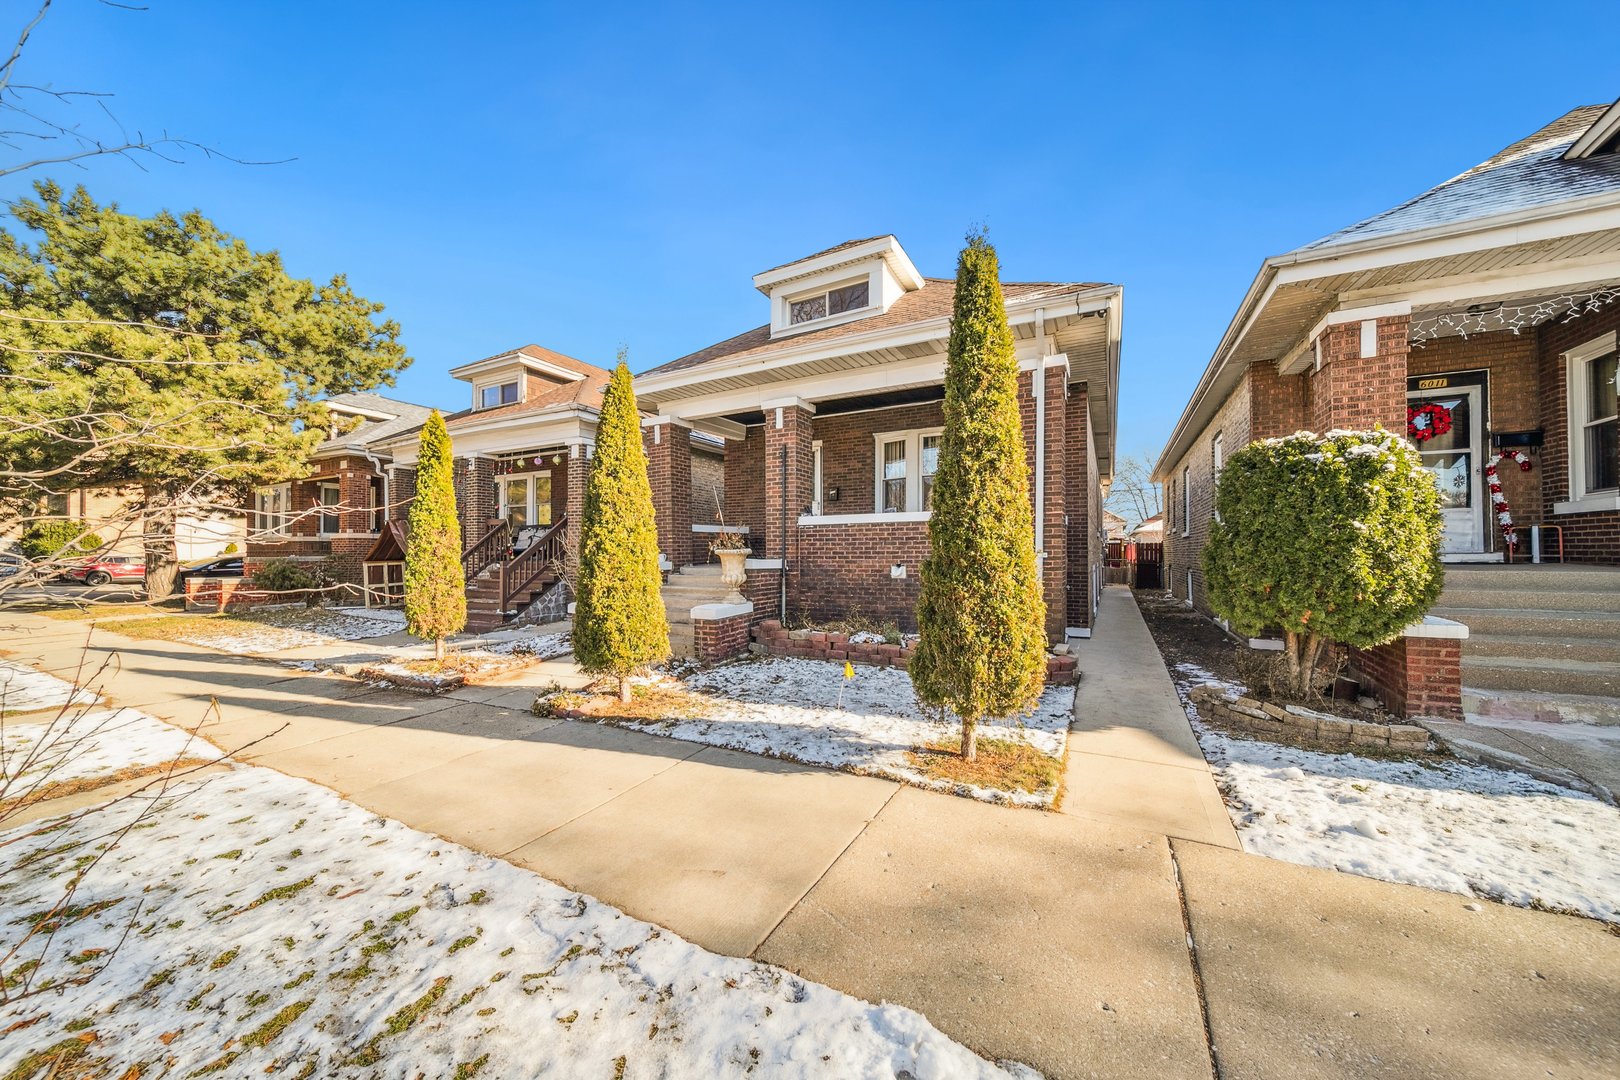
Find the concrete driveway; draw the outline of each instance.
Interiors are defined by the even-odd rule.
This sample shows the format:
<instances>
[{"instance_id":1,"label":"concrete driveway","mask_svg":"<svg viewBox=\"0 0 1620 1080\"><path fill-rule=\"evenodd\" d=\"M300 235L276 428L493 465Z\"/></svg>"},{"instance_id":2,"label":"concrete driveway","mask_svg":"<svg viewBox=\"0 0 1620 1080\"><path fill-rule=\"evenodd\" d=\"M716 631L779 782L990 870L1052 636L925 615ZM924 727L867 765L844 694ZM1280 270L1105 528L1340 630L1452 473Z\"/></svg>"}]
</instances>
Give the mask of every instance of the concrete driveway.
<instances>
[{"instance_id":1,"label":"concrete driveway","mask_svg":"<svg viewBox=\"0 0 1620 1080\"><path fill-rule=\"evenodd\" d=\"M720 952L756 957L868 999L905 1003L987 1057L1025 1061L1052 1077L1610 1076L1620 1072L1620 941L1589 920L1490 905L1470 912L1467 898L1284 864L1238 852L1156 652L1133 641L1131 597L1108 589L1107 632L1084 647L1065 813L1012 810L864 778L607 727L529 716L524 691L484 686L431 699L169 643L134 641L28 615L0 615L0 650L63 676L101 671L111 698L203 732L240 758L319 782L380 813L525 866Z\"/></svg>"}]
</instances>

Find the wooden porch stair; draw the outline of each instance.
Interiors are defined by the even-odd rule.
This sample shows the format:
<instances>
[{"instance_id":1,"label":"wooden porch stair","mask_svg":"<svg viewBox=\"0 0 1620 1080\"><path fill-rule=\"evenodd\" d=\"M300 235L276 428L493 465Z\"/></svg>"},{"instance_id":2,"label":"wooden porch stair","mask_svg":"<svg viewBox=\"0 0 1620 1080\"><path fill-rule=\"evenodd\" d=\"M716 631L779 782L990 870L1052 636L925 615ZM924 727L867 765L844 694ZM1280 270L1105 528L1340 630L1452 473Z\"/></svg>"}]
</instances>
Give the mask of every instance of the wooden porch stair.
<instances>
[{"instance_id":1,"label":"wooden porch stair","mask_svg":"<svg viewBox=\"0 0 1620 1080\"><path fill-rule=\"evenodd\" d=\"M509 525L502 520L463 552L463 571L466 584L467 614L466 628L476 633L496 629L509 622L553 586L560 578L558 567L564 555L563 539L566 534L566 516L563 516L522 551L510 556L511 534Z\"/></svg>"}]
</instances>

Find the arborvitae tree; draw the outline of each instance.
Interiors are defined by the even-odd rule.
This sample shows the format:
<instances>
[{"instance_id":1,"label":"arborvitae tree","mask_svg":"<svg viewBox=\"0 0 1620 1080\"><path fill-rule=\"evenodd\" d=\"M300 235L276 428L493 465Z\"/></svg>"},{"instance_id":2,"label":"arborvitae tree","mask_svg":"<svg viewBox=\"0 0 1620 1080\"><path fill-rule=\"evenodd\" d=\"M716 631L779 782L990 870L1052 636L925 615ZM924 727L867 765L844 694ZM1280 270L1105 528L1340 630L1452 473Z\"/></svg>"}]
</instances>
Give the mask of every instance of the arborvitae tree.
<instances>
[{"instance_id":1,"label":"arborvitae tree","mask_svg":"<svg viewBox=\"0 0 1620 1080\"><path fill-rule=\"evenodd\" d=\"M451 441L441 414L435 409L422 429L416 476L416 491L408 516L408 538L404 574L404 604L408 633L434 642L436 661L444 661L445 638L464 629L467 615L460 532L454 487Z\"/></svg>"},{"instance_id":2,"label":"arborvitae tree","mask_svg":"<svg viewBox=\"0 0 1620 1080\"><path fill-rule=\"evenodd\" d=\"M921 638L909 668L918 697L927 704L949 707L962 721L962 756L975 757L977 722L984 717L1005 717L1029 707L1044 688L1045 612L1033 547L1033 522L1018 394L1018 368L1005 310L996 252L982 234L971 234L959 257L945 378L944 424L933 488L929 555L922 563L918 616Z\"/></svg>"},{"instance_id":3,"label":"arborvitae tree","mask_svg":"<svg viewBox=\"0 0 1620 1080\"><path fill-rule=\"evenodd\" d=\"M1332 641L1365 648L1394 640L1406 626L1420 619L1438 598L1443 582L1440 554L1441 522L1437 487L1416 449L1381 428L1370 432L1338 431L1319 437L1307 432L1250 444L1225 461L1215 497L1218 513L1202 556L1209 603L1238 632L1250 637L1281 628L1291 694L1302 699L1311 695L1319 666Z\"/></svg>"},{"instance_id":4,"label":"arborvitae tree","mask_svg":"<svg viewBox=\"0 0 1620 1080\"><path fill-rule=\"evenodd\" d=\"M668 623L661 596L661 579L652 493L631 376L622 351L604 397L598 425L595 456L589 468L584 497L573 640L575 657L586 672L616 677L621 701L630 700L628 677L637 669L669 657Z\"/></svg>"}]
</instances>

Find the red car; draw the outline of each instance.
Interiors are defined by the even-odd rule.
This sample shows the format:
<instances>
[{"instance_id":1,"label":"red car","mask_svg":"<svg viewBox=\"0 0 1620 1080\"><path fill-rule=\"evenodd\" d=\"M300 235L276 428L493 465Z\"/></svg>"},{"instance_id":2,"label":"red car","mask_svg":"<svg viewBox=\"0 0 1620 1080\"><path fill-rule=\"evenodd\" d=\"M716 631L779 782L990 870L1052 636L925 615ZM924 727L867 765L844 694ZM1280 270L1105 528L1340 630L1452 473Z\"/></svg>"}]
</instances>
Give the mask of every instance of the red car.
<instances>
[{"instance_id":1,"label":"red car","mask_svg":"<svg viewBox=\"0 0 1620 1080\"><path fill-rule=\"evenodd\" d=\"M145 571L144 560L141 556L119 555L99 556L67 571L64 576L69 579L93 586L105 585L111 582L140 582L144 580Z\"/></svg>"}]
</instances>

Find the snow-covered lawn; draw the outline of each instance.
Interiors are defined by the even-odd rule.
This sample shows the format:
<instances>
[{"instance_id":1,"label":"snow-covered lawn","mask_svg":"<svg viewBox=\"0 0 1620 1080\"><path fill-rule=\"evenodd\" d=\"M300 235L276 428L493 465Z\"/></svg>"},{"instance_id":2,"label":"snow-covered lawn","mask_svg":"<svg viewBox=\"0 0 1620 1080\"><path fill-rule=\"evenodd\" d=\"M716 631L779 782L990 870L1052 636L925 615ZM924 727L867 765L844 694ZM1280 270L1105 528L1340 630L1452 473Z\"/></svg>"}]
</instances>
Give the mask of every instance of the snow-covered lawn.
<instances>
[{"instance_id":1,"label":"snow-covered lawn","mask_svg":"<svg viewBox=\"0 0 1620 1080\"><path fill-rule=\"evenodd\" d=\"M1446 760L1385 760L1344 753L1324 753L1223 734L1204 725L1189 702L1196 735L1222 789L1244 848L1252 853L1394 881L1498 900L1515 905L1572 911L1611 922L1620 922L1620 811L1584 793L1538 781L1524 774ZM1192 665L1178 665L1174 678L1183 697L1193 684L1216 681Z\"/></svg>"},{"instance_id":2,"label":"snow-covered lawn","mask_svg":"<svg viewBox=\"0 0 1620 1080\"><path fill-rule=\"evenodd\" d=\"M100 698L90 689L75 689L73 685L51 675L14 663L0 660L0 715L17 714L64 707L94 704Z\"/></svg>"},{"instance_id":3,"label":"snow-covered lawn","mask_svg":"<svg viewBox=\"0 0 1620 1080\"><path fill-rule=\"evenodd\" d=\"M957 736L958 724L937 720L917 703L909 675L899 668L855 667L855 678L846 682L842 663L796 658L769 658L726 665L692 674L684 685L700 698L702 717L661 721L622 721L623 726L667 736L894 779L990 801L1029 806L1051 806L1055 789L1031 793L958 784L925 775L908 757L908 751ZM1052 758L1062 759L1073 708L1073 688L1048 688L1032 712L1016 720L980 722L979 738L1024 742Z\"/></svg>"},{"instance_id":4,"label":"snow-covered lawn","mask_svg":"<svg viewBox=\"0 0 1620 1080\"><path fill-rule=\"evenodd\" d=\"M335 609L292 607L262 610L241 615L209 616L179 615L110 622L106 628L112 632L137 637L179 641L240 655L261 655L310 646L321 646L387 635L403 630L403 621L379 616L394 614L357 609Z\"/></svg>"},{"instance_id":5,"label":"snow-covered lawn","mask_svg":"<svg viewBox=\"0 0 1620 1080\"><path fill-rule=\"evenodd\" d=\"M0 956L22 936L31 918L51 911L87 850L72 842L107 835L144 810L147 814L81 881L53 936L36 935L1 973L20 989L18 965L40 957L31 985L58 988L0 1007L0 1075L35 1076L49 1051L78 1054L72 1075L356 1077L721 1077L1030 1077L1023 1066L991 1064L942 1035L920 1014L894 1005L872 1005L764 964L719 956L528 872L364 811L316 785L258 767L239 766L208 780L189 780L156 805L131 800L49 832L43 829L0 849ZM71 982L101 969L85 986Z\"/></svg>"}]
</instances>

